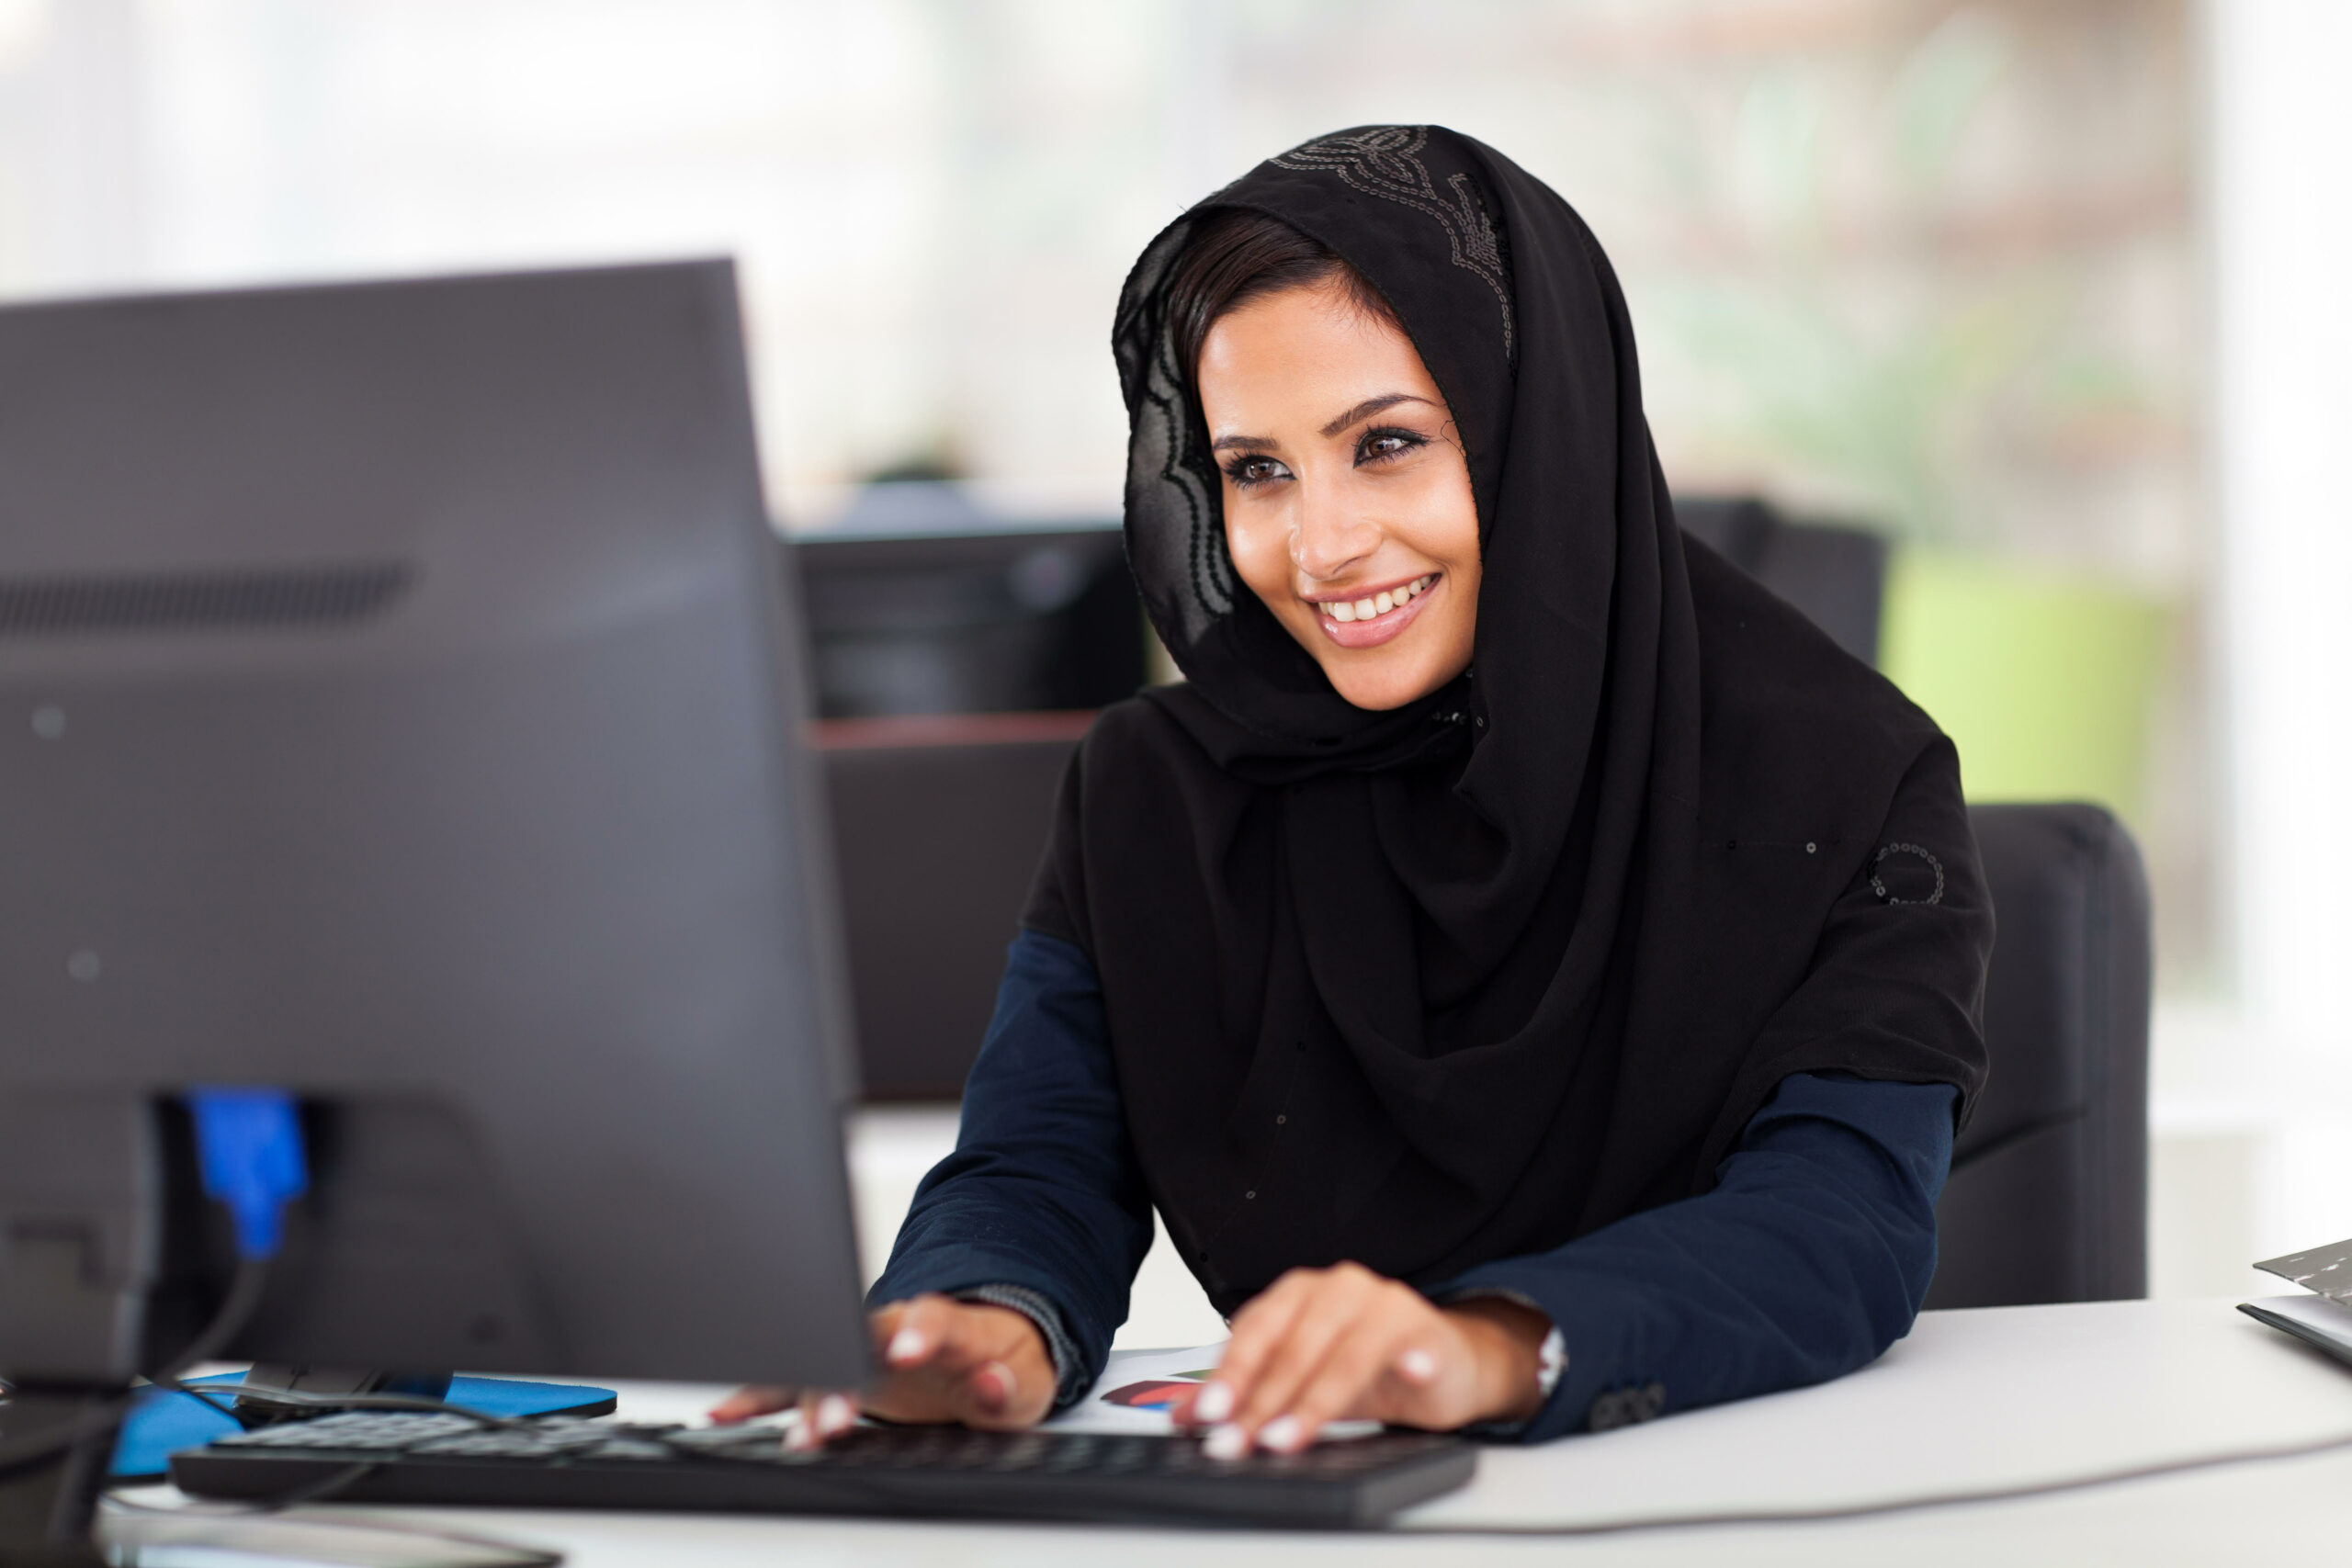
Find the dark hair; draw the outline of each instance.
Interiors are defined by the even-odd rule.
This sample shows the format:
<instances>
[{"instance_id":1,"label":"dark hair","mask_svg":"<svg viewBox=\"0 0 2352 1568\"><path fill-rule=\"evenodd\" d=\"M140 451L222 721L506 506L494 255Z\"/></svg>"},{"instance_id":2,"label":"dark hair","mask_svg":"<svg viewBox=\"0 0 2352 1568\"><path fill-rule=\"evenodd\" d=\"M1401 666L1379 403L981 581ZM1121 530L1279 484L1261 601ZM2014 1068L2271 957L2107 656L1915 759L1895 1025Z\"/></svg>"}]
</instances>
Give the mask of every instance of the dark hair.
<instances>
[{"instance_id":1,"label":"dark hair","mask_svg":"<svg viewBox=\"0 0 2352 1568\"><path fill-rule=\"evenodd\" d=\"M1171 269L1165 304L1180 375L1197 404L1197 364L1206 336L1217 320L1250 302L1290 289L1339 281L1354 308L1400 326L1393 308L1363 274L1324 244L1278 218L1251 209L1226 209L1209 214L1193 230Z\"/></svg>"}]
</instances>

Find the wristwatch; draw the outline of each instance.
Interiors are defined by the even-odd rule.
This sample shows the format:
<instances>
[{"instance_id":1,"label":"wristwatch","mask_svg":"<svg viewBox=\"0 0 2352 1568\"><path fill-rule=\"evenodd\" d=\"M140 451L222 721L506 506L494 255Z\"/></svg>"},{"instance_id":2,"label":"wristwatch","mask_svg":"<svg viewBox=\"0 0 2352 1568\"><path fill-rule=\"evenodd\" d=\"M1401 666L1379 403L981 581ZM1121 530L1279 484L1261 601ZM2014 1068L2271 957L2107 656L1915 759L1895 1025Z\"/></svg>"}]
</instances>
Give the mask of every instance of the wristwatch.
<instances>
[{"instance_id":1,"label":"wristwatch","mask_svg":"<svg viewBox=\"0 0 2352 1568\"><path fill-rule=\"evenodd\" d=\"M1564 1336L1556 1325L1551 1328L1538 1348L1536 1379L1540 1400L1549 1401L1567 1366L1567 1355Z\"/></svg>"}]
</instances>

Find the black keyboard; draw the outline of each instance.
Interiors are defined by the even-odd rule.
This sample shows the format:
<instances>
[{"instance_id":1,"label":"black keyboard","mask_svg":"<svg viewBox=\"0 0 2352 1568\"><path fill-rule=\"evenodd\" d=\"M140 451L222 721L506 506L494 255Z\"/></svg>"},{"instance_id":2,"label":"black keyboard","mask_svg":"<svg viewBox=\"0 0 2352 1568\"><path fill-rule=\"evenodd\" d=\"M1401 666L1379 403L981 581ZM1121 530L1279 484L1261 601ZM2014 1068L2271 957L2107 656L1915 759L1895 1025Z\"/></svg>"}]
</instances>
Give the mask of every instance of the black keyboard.
<instances>
[{"instance_id":1,"label":"black keyboard","mask_svg":"<svg viewBox=\"0 0 2352 1568\"><path fill-rule=\"evenodd\" d=\"M1398 1431L1319 1444L1301 1453L1213 1461L1192 1438L1039 1432L988 1433L942 1427L858 1427L812 1454L785 1450L777 1428L654 1427L556 1416L491 1427L456 1414L353 1411L241 1433L171 1456L170 1477L187 1494L258 1502L313 1497L376 1503L1211 1523L1333 1528L1374 1527L1402 1508L1464 1485L1476 1470L1475 1449L1453 1438Z\"/></svg>"}]
</instances>

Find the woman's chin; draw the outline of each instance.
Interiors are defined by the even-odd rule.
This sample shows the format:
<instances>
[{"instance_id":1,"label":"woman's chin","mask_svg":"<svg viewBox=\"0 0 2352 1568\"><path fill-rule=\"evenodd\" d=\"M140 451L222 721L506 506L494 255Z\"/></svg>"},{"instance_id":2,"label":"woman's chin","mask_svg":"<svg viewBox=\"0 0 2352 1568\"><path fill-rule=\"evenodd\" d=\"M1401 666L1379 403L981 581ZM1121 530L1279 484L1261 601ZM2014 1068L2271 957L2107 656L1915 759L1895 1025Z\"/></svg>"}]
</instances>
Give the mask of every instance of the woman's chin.
<instances>
[{"instance_id":1,"label":"woman's chin","mask_svg":"<svg viewBox=\"0 0 2352 1568\"><path fill-rule=\"evenodd\" d=\"M1338 694L1353 706L1369 711L1383 712L1403 707L1443 687L1453 674L1428 668L1424 660L1380 660L1396 668L1367 669L1363 666L1374 660L1360 660L1324 661L1325 671Z\"/></svg>"}]
</instances>

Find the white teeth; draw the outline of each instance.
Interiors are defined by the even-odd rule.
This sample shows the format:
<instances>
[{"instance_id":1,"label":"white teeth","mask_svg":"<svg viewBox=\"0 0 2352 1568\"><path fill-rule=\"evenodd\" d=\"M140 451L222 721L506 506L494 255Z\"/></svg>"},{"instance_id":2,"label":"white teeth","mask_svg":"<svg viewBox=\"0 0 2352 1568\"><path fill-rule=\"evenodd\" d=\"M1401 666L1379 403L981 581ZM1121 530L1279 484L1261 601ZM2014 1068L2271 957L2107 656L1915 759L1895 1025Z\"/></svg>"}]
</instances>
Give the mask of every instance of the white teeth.
<instances>
[{"instance_id":1,"label":"white teeth","mask_svg":"<svg viewBox=\"0 0 2352 1568\"><path fill-rule=\"evenodd\" d=\"M1374 596L1351 602L1341 601L1320 602L1317 608L1334 620L1344 623L1371 619L1400 607L1424 592L1434 584L1438 574L1430 573L1392 590L1384 591Z\"/></svg>"}]
</instances>

